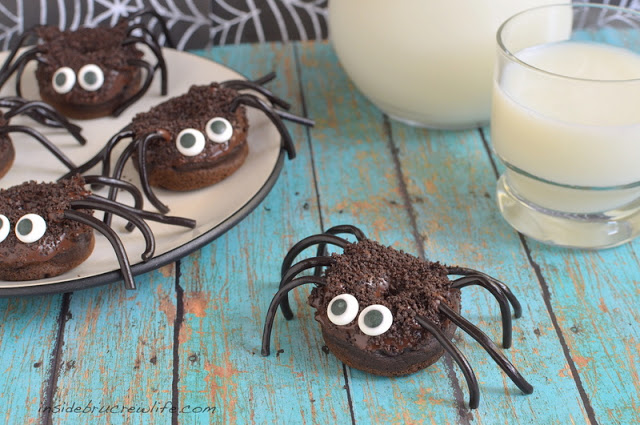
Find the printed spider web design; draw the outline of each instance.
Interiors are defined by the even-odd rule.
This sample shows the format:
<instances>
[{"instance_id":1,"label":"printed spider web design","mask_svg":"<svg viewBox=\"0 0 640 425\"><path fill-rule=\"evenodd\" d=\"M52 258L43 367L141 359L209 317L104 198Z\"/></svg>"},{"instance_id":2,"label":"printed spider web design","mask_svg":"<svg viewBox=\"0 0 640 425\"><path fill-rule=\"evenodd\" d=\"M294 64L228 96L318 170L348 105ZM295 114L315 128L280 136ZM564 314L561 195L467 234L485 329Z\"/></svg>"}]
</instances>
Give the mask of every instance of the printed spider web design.
<instances>
[{"instance_id":1,"label":"printed spider web design","mask_svg":"<svg viewBox=\"0 0 640 425\"><path fill-rule=\"evenodd\" d=\"M606 5L608 5L624 7L634 9L640 9L640 0L603 0L598 3L608 4Z\"/></svg>"},{"instance_id":2,"label":"printed spider web design","mask_svg":"<svg viewBox=\"0 0 640 425\"><path fill-rule=\"evenodd\" d=\"M303 40L324 39L327 35L327 0L219 0L214 2L210 18L213 24L210 30L210 39L215 45L234 44L245 42L286 41L296 39Z\"/></svg>"},{"instance_id":3,"label":"printed spider web design","mask_svg":"<svg viewBox=\"0 0 640 425\"><path fill-rule=\"evenodd\" d=\"M631 16L628 12L622 11L613 11L604 9L595 16L596 14L585 9L577 12L574 18L574 26L577 28L588 28L592 25L601 26L612 25L618 28L626 27L632 29L638 29L638 19ZM630 9L640 10L640 0L600 0L589 2L612 6L617 6ZM626 37L632 37L633 33L626 32ZM636 40L639 37L635 36Z\"/></svg>"},{"instance_id":4,"label":"printed spider web design","mask_svg":"<svg viewBox=\"0 0 640 425\"><path fill-rule=\"evenodd\" d=\"M640 9L640 0L614 0L616 1L608 0L603 0L602 3L607 5L618 6L624 7L632 9ZM605 18L601 19L599 23L606 24L606 23L618 20L626 22L630 27L637 27L637 20L635 21L627 19L623 14L615 14Z\"/></svg>"},{"instance_id":5,"label":"printed spider web design","mask_svg":"<svg viewBox=\"0 0 640 425\"><path fill-rule=\"evenodd\" d=\"M20 35L24 30L24 10L22 2L20 0L16 0L11 6L8 1L4 1L0 2L0 47L2 50L6 50L10 48L10 44L12 40Z\"/></svg>"},{"instance_id":6,"label":"printed spider web design","mask_svg":"<svg viewBox=\"0 0 640 425\"><path fill-rule=\"evenodd\" d=\"M63 29L75 30L82 26L92 27L99 26L113 26L121 19L140 9L151 8L157 11L165 20L177 48L183 50L188 48L203 47L207 44L211 22L209 17L211 0L38 0L1 0L0 5L0 49L8 50L24 31L38 24L53 25ZM150 22L150 30L156 34L161 34L156 20L147 18L143 20ZM160 44L164 44L164 36L159 36Z\"/></svg>"},{"instance_id":7,"label":"printed spider web design","mask_svg":"<svg viewBox=\"0 0 640 425\"><path fill-rule=\"evenodd\" d=\"M153 9L164 18L177 49L182 50L191 47L192 38L199 32L205 34L211 23L208 17L209 9L209 2L192 0L91 0L87 4L87 15L84 25L89 26L107 25L112 27L121 19L136 11L146 8ZM149 29L156 34L161 34L157 20L148 18L144 20L150 23ZM164 36L160 35L158 40L164 45Z\"/></svg>"}]
</instances>

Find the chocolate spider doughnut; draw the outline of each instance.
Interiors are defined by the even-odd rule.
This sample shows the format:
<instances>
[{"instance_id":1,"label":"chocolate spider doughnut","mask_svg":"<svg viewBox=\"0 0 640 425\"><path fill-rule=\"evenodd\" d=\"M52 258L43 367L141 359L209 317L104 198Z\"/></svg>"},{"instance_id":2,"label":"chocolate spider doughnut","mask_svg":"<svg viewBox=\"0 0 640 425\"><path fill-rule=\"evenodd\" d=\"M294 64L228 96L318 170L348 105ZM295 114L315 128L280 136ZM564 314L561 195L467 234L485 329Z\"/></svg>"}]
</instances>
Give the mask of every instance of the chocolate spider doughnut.
<instances>
[{"instance_id":1,"label":"chocolate spider doughnut","mask_svg":"<svg viewBox=\"0 0 640 425\"><path fill-rule=\"evenodd\" d=\"M143 261L149 260L153 255L155 248L155 239L144 219L192 228L196 225L193 220L165 216L142 210L142 195L137 188L129 183L101 176L77 176L52 183L27 182L5 189L0 189L0 280L16 281L41 279L56 276L71 270L86 260L92 252L95 244L94 229L103 234L113 246L121 268L126 287L132 290L135 286L126 252L115 231L93 216L93 210L100 210L122 216L141 231L146 243L146 249L142 256ZM136 201L134 207L119 204L85 190L85 185L92 183L115 186L130 192Z\"/></svg>"},{"instance_id":2,"label":"chocolate spider doughnut","mask_svg":"<svg viewBox=\"0 0 640 425\"><path fill-rule=\"evenodd\" d=\"M295 244L285 257L282 266L281 284L270 305L266 317L262 343L262 355L267 356L270 352L270 337L276 312L279 306L287 320L293 319L287 296L290 291L304 284L311 283L316 284L309 297L309 304L316 309L315 318L319 322L326 345L335 356L349 366L374 374L386 376L399 376L414 373L432 364L447 352L460 367L466 379L470 391L469 406L473 409L478 407L480 395L477 380L471 366L451 340L458 327L477 340L522 392L529 394L533 392L533 388L499 350L496 344L478 328L460 315L461 288L471 285L477 285L489 291L499 303L502 317L504 349L510 347L512 339L510 303L514 309L516 318L521 316L521 305L505 284L481 272L461 267L449 267L436 262L427 261L367 239L362 231L353 226L335 226L322 234L308 237ZM318 244L318 256L293 264L294 259L305 249ZM327 243L343 248L343 254L326 255ZM335 234L350 233L356 237L357 242L351 243ZM306 270L316 268L313 276L299 276ZM449 275L463 276L451 281ZM322 276L320 272L323 267L327 267Z\"/></svg>"},{"instance_id":3,"label":"chocolate spider doughnut","mask_svg":"<svg viewBox=\"0 0 640 425\"><path fill-rule=\"evenodd\" d=\"M148 9L128 16L112 28L101 27L62 31L53 26L38 26L24 33L18 45L10 53L0 70L0 86L4 85L11 75L16 74L16 94L21 97L21 80L26 64L33 60L37 61L36 78L42 99L53 106L65 116L78 119L88 119L111 115L117 116L146 93L158 68L162 74L162 96L167 93L167 69L158 40L144 25L132 23L137 18L149 13L159 21L168 45L172 46L166 26L158 14ZM158 62L154 66L143 59L143 53L137 45L147 45ZM20 47L35 35L40 41L13 61Z\"/></svg>"},{"instance_id":4,"label":"chocolate spider doughnut","mask_svg":"<svg viewBox=\"0 0 640 425\"><path fill-rule=\"evenodd\" d=\"M314 125L312 120L296 116L280 109L289 107L288 103L273 94L260 85L274 78L276 74L272 73L256 81L234 80L204 85L194 85L184 94L170 99L134 117L129 125L110 139L103 150L93 158L69 173L82 173L103 161L103 174L121 178L126 161L132 159L139 174L143 191L152 204L161 212L168 212L168 207L157 198L151 187L160 187L175 191L190 191L210 186L230 176L245 162L249 148L247 138L249 127L246 111L246 105L260 110L269 118L281 135L283 147L291 160L295 157L295 147L283 119L309 126ZM110 158L115 145L126 138L131 140L120 155L111 171ZM109 199L115 199L115 190L109 194ZM256 93L266 98L269 102L262 100ZM250 92L239 92L244 89Z\"/></svg>"}]
</instances>

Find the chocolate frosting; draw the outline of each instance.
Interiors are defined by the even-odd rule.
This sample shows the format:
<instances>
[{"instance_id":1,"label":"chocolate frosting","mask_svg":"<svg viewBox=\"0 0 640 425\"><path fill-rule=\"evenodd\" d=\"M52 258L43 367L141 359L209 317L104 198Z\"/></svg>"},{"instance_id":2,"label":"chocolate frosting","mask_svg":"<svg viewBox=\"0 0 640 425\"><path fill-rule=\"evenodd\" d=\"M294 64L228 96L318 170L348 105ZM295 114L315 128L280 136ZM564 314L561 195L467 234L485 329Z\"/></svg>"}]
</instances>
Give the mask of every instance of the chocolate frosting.
<instances>
[{"instance_id":1,"label":"chocolate frosting","mask_svg":"<svg viewBox=\"0 0 640 425\"><path fill-rule=\"evenodd\" d=\"M167 140L155 140L150 142L147 151L147 165L151 174L156 169L171 168L181 171L197 170L214 166L226 157L238 151L239 147L245 144L249 125L247 120L245 107L238 107L235 112L230 111L229 104L238 94L235 90L222 87L216 82L208 85L192 86L187 93L164 102L154 107L147 112L138 114L133 118L131 126L137 138L141 138L145 135L164 129L168 134ZM206 142L205 148L200 154L189 157L182 155L176 148L175 139L179 132L187 128L192 128L202 132L205 136ZM233 125L233 135L227 143L215 143L206 138L206 125L209 120L216 117L226 118Z\"/></svg>"},{"instance_id":2,"label":"chocolate frosting","mask_svg":"<svg viewBox=\"0 0 640 425\"><path fill-rule=\"evenodd\" d=\"M389 356L399 355L406 350L418 350L431 341L431 335L413 319L417 315L424 316L444 330L450 323L438 310L439 304L443 302L450 306L458 306L460 301L460 290L451 289L446 267L438 262L425 261L411 255L368 239L359 242L347 245L342 254L332 254L335 262L327 271L325 275L327 284L313 289L309 298L309 304L316 309L316 320L321 323L324 333L330 333L337 338L347 341L360 349ZM393 315L393 324L387 332L378 336L367 336L360 331L356 320L345 326L338 326L329 321L326 313L329 302L336 296L345 293L355 296L359 304L359 312L369 305L380 304L389 308Z\"/></svg>"},{"instance_id":3,"label":"chocolate frosting","mask_svg":"<svg viewBox=\"0 0 640 425\"><path fill-rule=\"evenodd\" d=\"M61 249L67 248L77 240L85 240L87 233L92 233L94 229L75 221L63 219L64 211L70 209L70 201L88 196L90 192L84 189L84 181L80 176L70 179L55 183L38 183L31 181L6 189L0 189L0 213L8 218L12 229L5 240L0 243L0 266L5 267L13 267L17 268L34 263L42 263L52 258L59 253ZM33 243L26 244L18 240L13 230L15 225L21 217L29 213L39 214L47 223L47 230L41 239Z\"/></svg>"},{"instance_id":4,"label":"chocolate frosting","mask_svg":"<svg viewBox=\"0 0 640 425\"><path fill-rule=\"evenodd\" d=\"M122 45L127 36L128 24L125 20L114 27L81 28L74 31L62 31L52 26L44 26L34 29L43 42L39 45L44 61L38 61L36 76L41 94L47 101L63 107L87 105L92 106L105 104L115 98L121 99L123 92L130 92L140 84L140 72L139 67L132 65L130 61L142 58L143 53L132 44L126 46ZM97 64L104 72L104 82L101 88L95 91L85 91L76 84L72 90L64 94L57 93L53 88L51 83L53 75L58 68L65 66L71 68L76 74L86 64Z\"/></svg>"}]
</instances>

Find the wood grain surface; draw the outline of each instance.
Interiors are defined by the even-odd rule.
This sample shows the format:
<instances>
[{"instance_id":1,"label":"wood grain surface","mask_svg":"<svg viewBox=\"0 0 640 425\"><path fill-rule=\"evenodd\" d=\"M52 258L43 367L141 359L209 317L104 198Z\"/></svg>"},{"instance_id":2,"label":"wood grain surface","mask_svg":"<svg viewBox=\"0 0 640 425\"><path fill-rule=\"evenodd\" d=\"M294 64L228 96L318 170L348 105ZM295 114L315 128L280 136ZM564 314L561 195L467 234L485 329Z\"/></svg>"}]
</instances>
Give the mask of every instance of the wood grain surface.
<instances>
[{"instance_id":1,"label":"wood grain surface","mask_svg":"<svg viewBox=\"0 0 640 425\"><path fill-rule=\"evenodd\" d=\"M390 424L635 424L640 422L640 335L637 308L640 302L637 242L601 252L553 248L522 237L501 218L495 202L495 186L501 167L491 153L488 128L454 132L419 129L390 120L358 92L341 68L330 45L324 42L227 46L198 53L255 78L275 69L279 77L268 88L293 103L293 112L317 120L312 130L289 123L299 156L287 162L272 192L246 219L212 243L173 264L136 278L139 289L127 292L121 283L60 295L0 300L3 313L0 325L0 416L6 424ZM338 224L355 224L371 238L426 259L483 270L508 284L524 306L522 318L514 319L513 347L502 352L536 388L532 395L523 395L476 342L458 329L454 341L476 371L482 396L478 410L468 410L468 387L457 365L447 355L427 369L403 378L379 378L347 367L326 351L313 309L306 303L310 287L296 289L291 298L295 317L290 322L276 316L270 357L259 355L264 316L278 285L281 260L294 242ZM501 338L500 311L494 298L484 289L470 287L462 290L462 314L497 341Z\"/></svg>"}]
</instances>

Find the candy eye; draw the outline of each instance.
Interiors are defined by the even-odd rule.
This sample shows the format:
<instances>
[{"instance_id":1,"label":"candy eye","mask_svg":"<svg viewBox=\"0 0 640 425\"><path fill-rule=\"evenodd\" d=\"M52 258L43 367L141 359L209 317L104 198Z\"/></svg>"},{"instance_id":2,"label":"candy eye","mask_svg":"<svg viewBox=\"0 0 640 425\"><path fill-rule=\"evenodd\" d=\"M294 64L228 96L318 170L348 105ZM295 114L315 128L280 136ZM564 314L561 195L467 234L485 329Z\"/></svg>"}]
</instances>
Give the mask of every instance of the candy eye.
<instances>
[{"instance_id":1,"label":"candy eye","mask_svg":"<svg viewBox=\"0 0 640 425\"><path fill-rule=\"evenodd\" d=\"M47 226L45 220L40 216L36 214L26 214L19 219L16 225L15 232L18 239L24 243L31 243L37 241L44 235Z\"/></svg>"},{"instance_id":2,"label":"candy eye","mask_svg":"<svg viewBox=\"0 0 640 425\"><path fill-rule=\"evenodd\" d=\"M330 302L327 308L327 314L330 321L337 325L345 325L354 320L358 313L359 305L357 300L353 295L347 294L342 294L333 298Z\"/></svg>"},{"instance_id":3,"label":"candy eye","mask_svg":"<svg viewBox=\"0 0 640 425\"><path fill-rule=\"evenodd\" d=\"M204 150L205 144L205 137L201 132L195 129L189 128L181 131L176 138L176 147L180 153L186 156L194 156L200 154Z\"/></svg>"},{"instance_id":4,"label":"candy eye","mask_svg":"<svg viewBox=\"0 0 640 425\"><path fill-rule=\"evenodd\" d=\"M104 82L104 75L101 69L97 65L93 64L87 64L82 67L79 71L78 76L78 82L82 88L88 91L95 91L101 88Z\"/></svg>"},{"instance_id":5,"label":"candy eye","mask_svg":"<svg viewBox=\"0 0 640 425\"><path fill-rule=\"evenodd\" d=\"M208 121L206 125L206 130L208 138L212 141L216 143L224 143L228 141L232 136L233 132L233 127L231 123L224 118L220 117L216 117Z\"/></svg>"},{"instance_id":6,"label":"candy eye","mask_svg":"<svg viewBox=\"0 0 640 425\"><path fill-rule=\"evenodd\" d=\"M10 230L10 223L7 217L1 214L0 215L0 242L4 241L8 235Z\"/></svg>"},{"instance_id":7,"label":"candy eye","mask_svg":"<svg viewBox=\"0 0 640 425\"><path fill-rule=\"evenodd\" d=\"M56 70L52 78L52 84L55 91L60 94L64 94L71 91L76 81L76 74L71 68L67 67L62 67Z\"/></svg>"},{"instance_id":8,"label":"candy eye","mask_svg":"<svg viewBox=\"0 0 640 425\"><path fill-rule=\"evenodd\" d=\"M376 304L369 306L362 310L358 318L358 326L363 333L370 336L375 336L380 335L387 331L391 326L393 322L393 316L389 309L385 306Z\"/></svg>"}]
</instances>

